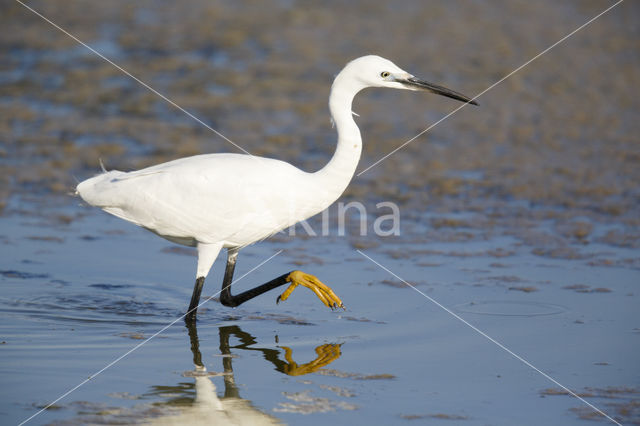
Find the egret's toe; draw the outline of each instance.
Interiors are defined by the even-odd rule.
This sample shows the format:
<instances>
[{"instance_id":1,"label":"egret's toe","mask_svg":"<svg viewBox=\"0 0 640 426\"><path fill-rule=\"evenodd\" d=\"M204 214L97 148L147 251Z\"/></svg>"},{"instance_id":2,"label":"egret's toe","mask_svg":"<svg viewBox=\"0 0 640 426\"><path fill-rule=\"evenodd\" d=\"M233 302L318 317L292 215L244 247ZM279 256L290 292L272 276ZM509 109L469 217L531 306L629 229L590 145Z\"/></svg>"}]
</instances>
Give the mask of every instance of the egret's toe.
<instances>
[{"instance_id":1,"label":"egret's toe","mask_svg":"<svg viewBox=\"0 0 640 426\"><path fill-rule=\"evenodd\" d=\"M300 285L308 288L313 291L323 304L331 309L335 309L339 307L344 309L344 306L340 298L334 293L332 289L323 283L316 277L298 270L295 270L288 275L287 281L291 283L287 289L277 298L277 303L286 300L295 289Z\"/></svg>"}]
</instances>

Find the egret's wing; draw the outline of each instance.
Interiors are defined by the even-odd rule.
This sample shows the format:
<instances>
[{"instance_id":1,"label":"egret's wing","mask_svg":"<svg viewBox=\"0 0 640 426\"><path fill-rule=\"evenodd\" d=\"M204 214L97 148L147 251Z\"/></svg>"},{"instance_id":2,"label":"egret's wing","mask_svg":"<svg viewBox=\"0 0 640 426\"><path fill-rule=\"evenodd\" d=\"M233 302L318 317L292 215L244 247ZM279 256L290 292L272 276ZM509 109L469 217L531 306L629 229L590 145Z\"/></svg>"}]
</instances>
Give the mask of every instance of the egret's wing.
<instances>
[{"instance_id":1,"label":"egret's wing","mask_svg":"<svg viewBox=\"0 0 640 426\"><path fill-rule=\"evenodd\" d=\"M91 204L99 206L108 212L173 240L190 239L208 243L225 241L233 245L245 245L265 237L299 220L298 214L292 206L291 201L297 199L291 191L296 179L302 178L303 172L284 162L241 155L226 154L197 156L171 162L134 172L127 173L111 171L79 184L78 190L82 197Z\"/></svg>"}]
</instances>

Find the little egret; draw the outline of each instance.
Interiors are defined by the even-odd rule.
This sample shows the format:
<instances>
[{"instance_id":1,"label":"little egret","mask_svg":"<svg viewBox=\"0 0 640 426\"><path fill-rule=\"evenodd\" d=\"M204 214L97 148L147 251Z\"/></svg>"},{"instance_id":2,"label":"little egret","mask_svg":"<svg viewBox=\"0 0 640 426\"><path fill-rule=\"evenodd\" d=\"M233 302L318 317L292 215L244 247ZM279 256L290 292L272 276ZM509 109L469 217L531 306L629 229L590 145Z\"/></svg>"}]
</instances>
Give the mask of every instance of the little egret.
<instances>
[{"instance_id":1,"label":"little egret","mask_svg":"<svg viewBox=\"0 0 640 426\"><path fill-rule=\"evenodd\" d=\"M132 172L108 171L81 182L76 191L88 204L99 207L111 214L149 230L175 243L196 247L198 255L196 280L186 319L194 322L204 281L221 249L227 248L227 262L219 301L226 306L235 307L265 292L288 283L288 288L277 298L277 302L286 300L299 285L310 288L328 308L343 307L341 299L315 276L295 270L240 294L232 295L230 289L239 250L326 209L341 195L352 178L361 155L362 143L360 131L353 118L352 102L357 92L369 87L383 87L426 91L476 105L475 100L449 89L421 80L404 71L390 61L379 56L369 55L350 61L334 79L329 98L329 108L338 136L336 152L326 166L314 173L305 172L283 161L241 154L206 154L179 159Z\"/></svg>"}]
</instances>

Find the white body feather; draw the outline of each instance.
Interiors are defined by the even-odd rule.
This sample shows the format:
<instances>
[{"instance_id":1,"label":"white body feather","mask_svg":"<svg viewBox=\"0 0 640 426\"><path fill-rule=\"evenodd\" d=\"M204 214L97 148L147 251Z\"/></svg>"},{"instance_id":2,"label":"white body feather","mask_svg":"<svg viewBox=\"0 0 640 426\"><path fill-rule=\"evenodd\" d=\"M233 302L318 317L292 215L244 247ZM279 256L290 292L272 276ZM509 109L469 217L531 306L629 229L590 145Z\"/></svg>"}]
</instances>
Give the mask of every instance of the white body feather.
<instances>
[{"instance_id":1,"label":"white body feather","mask_svg":"<svg viewBox=\"0 0 640 426\"><path fill-rule=\"evenodd\" d=\"M340 196L353 176L361 154L362 144L359 130L353 119L351 108L353 98L362 89L368 87L407 88L388 76L407 78L411 76L387 60L376 56L365 56L350 62L334 80L329 101L331 115L338 133L337 149L330 162L318 172L308 173L282 161L238 154L216 154L200 155L176 160L133 172L108 171L78 184L77 192L87 203L101 208L111 214L150 230L163 237L178 243L198 247L197 277L206 276L222 247L242 247L262 239L324 210Z\"/></svg>"},{"instance_id":2,"label":"white body feather","mask_svg":"<svg viewBox=\"0 0 640 426\"><path fill-rule=\"evenodd\" d=\"M133 172L110 171L91 178L79 184L77 190L85 201L123 219L148 229L169 240L186 245L223 243L223 247L241 247L263 239L326 208L328 194L324 197L319 197L321 189L316 186L312 175L282 161L237 154L207 154L177 160Z\"/></svg>"}]
</instances>

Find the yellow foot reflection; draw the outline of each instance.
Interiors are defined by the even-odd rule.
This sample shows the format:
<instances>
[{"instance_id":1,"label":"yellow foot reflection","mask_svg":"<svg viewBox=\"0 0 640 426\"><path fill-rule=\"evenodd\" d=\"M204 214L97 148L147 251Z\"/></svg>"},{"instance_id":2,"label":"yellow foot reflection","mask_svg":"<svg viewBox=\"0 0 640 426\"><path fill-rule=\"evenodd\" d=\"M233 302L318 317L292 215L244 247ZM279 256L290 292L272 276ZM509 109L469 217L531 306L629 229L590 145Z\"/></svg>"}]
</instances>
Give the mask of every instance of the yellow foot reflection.
<instances>
[{"instance_id":1,"label":"yellow foot reflection","mask_svg":"<svg viewBox=\"0 0 640 426\"><path fill-rule=\"evenodd\" d=\"M285 359L287 363L284 367L284 373L288 375L295 376L303 375L311 373L329 364L341 356L340 345L339 344L324 344L319 346L315 350L318 357L314 360L299 366L291 357L292 351L289 347L281 346L285 351Z\"/></svg>"},{"instance_id":2,"label":"yellow foot reflection","mask_svg":"<svg viewBox=\"0 0 640 426\"><path fill-rule=\"evenodd\" d=\"M289 286L277 299L277 303L286 300L295 289L300 285L311 289L322 302L328 307L332 309L339 308L345 308L340 298L333 292L331 288L327 286L314 276L298 270L296 270L287 275L287 282L292 282Z\"/></svg>"}]
</instances>

